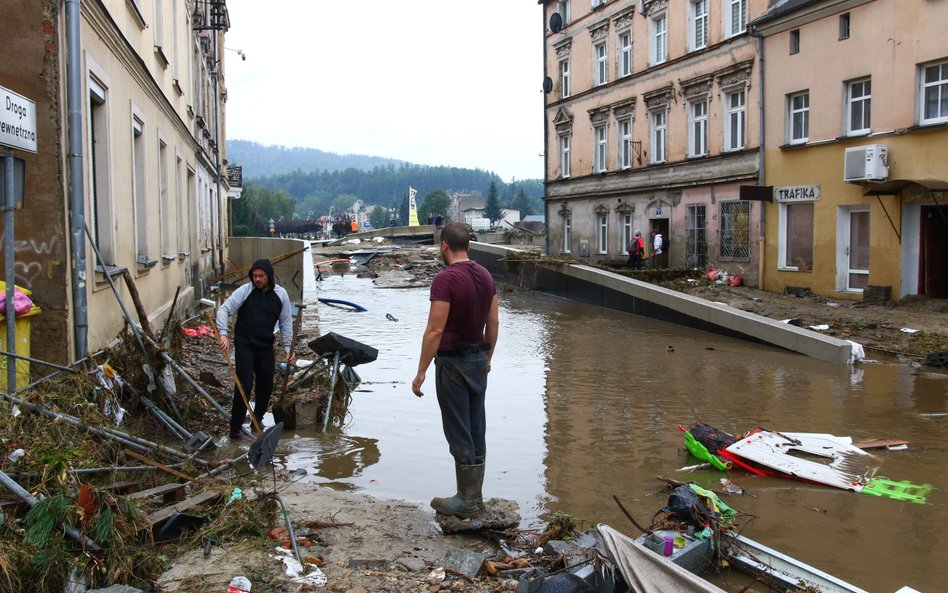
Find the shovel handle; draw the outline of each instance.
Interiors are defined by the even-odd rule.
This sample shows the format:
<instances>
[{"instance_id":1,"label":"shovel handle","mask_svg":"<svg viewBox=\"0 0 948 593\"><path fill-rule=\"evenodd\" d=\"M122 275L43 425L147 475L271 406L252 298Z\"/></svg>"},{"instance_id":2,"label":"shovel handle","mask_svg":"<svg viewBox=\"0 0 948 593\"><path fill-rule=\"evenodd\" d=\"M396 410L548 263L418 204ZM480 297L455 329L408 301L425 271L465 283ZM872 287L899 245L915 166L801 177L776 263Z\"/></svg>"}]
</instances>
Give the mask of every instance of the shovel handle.
<instances>
[{"instance_id":1,"label":"shovel handle","mask_svg":"<svg viewBox=\"0 0 948 593\"><path fill-rule=\"evenodd\" d=\"M256 418L255 414L250 405L249 400L238 377L235 369L230 360L229 353L224 351L224 357L232 377L246 407L249 412L254 427L257 433L262 433L263 431L259 422ZM206 310L205 315L212 329L218 343L220 343L220 336L214 320L210 312Z\"/></svg>"},{"instance_id":2,"label":"shovel handle","mask_svg":"<svg viewBox=\"0 0 948 593\"><path fill-rule=\"evenodd\" d=\"M293 326L292 332L293 332L291 344L287 362L287 367L283 382L278 405L283 408L289 380L289 362L293 357L295 353L296 343L300 327L303 310L306 305L304 304L297 304L297 314Z\"/></svg>"}]
</instances>

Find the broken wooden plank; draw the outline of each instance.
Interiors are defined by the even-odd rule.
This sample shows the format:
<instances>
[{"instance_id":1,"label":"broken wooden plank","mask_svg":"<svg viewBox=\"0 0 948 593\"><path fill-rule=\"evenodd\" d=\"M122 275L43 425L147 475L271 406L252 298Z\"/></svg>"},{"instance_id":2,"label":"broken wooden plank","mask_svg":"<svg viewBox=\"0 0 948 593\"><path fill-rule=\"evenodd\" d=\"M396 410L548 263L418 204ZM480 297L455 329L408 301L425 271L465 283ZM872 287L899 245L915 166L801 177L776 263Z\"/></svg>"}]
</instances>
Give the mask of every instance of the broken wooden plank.
<instances>
[{"instance_id":1,"label":"broken wooden plank","mask_svg":"<svg viewBox=\"0 0 948 593\"><path fill-rule=\"evenodd\" d=\"M126 494L136 492L138 489L139 485L136 481L127 480L125 481L119 481L111 483L101 487L102 490L118 494Z\"/></svg>"},{"instance_id":2,"label":"broken wooden plank","mask_svg":"<svg viewBox=\"0 0 948 593\"><path fill-rule=\"evenodd\" d=\"M193 496L175 504L163 508L147 516L149 525L154 525L166 519L176 513L179 513L201 504L221 497L221 492L217 490L209 490Z\"/></svg>"},{"instance_id":3,"label":"broken wooden plank","mask_svg":"<svg viewBox=\"0 0 948 593\"><path fill-rule=\"evenodd\" d=\"M171 483L169 484L165 484L137 492L132 493L127 496L128 500L139 500L161 495L165 495L169 493L173 493L182 489L187 485L184 483Z\"/></svg>"},{"instance_id":4,"label":"broken wooden plank","mask_svg":"<svg viewBox=\"0 0 948 593\"><path fill-rule=\"evenodd\" d=\"M171 474L187 481L192 481L194 478L170 467L162 464L146 456L126 448L125 453L156 468Z\"/></svg>"}]
</instances>

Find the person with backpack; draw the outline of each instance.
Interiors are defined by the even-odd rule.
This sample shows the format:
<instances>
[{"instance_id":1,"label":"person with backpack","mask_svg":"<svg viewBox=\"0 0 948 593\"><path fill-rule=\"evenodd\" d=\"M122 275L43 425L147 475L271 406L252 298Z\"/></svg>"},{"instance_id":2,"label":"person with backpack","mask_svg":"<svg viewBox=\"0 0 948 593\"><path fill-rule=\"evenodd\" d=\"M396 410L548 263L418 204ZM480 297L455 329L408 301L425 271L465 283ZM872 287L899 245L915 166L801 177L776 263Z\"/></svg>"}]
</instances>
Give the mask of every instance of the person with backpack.
<instances>
[{"instance_id":1,"label":"person with backpack","mask_svg":"<svg viewBox=\"0 0 948 593\"><path fill-rule=\"evenodd\" d=\"M628 247L629 260L626 262L626 266L636 270L642 269L644 260L645 250L644 241L639 230L635 230L634 235Z\"/></svg>"}]
</instances>

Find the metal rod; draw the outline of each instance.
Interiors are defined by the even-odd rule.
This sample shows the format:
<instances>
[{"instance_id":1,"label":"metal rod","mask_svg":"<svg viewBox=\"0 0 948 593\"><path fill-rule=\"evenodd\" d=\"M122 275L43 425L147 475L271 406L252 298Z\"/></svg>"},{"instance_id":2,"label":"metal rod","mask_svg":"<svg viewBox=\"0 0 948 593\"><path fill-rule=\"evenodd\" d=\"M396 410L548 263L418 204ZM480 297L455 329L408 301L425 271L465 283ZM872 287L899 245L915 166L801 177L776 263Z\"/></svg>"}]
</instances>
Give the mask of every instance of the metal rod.
<instances>
[{"instance_id":1,"label":"metal rod","mask_svg":"<svg viewBox=\"0 0 948 593\"><path fill-rule=\"evenodd\" d=\"M12 151L8 149L3 152L5 172L5 182L3 206L5 213L4 247L5 251L5 300L6 342L8 349L15 351L16 337L15 325L16 323L14 306L15 290L15 255L14 218L14 159ZM13 357L7 357L7 393L14 393L16 389L16 363Z\"/></svg>"},{"instance_id":2,"label":"metal rod","mask_svg":"<svg viewBox=\"0 0 948 593\"><path fill-rule=\"evenodd\" d=\"M82 372L77 369L52 363L22 355L17 354L13 352L0 351L0 355L3 355L27 361L63 371L68 372Z\"/></svg>"},{"instance_id":3,"label":"metal rod","mask_svg":"<svg viewBox=\"0 0 948 593\"><path fill-rule=\"evenodd\" d=\"M327 431L335 387L338 377L338 368L340 357L340 352L336 350L332 369L331 382L326 410L324 414L323 432Z\"/></svg>"},{"instance_id":4,"label":"metal rod","mask_svg":"<svg viewBox=\"0 0 948 593\"><path fill-rule=\"evenodd\" d=\"M302 564L302 559L297 546L295 534L292 525L289 512L286 504L281 495L274 492L273 496L279 503L283 512L292 548L297 561Z\"/></svg>"},{"instance_id":5,"label":"metal rod","mask_svg":"<svg viewBox=\"0 0 948 593\"><path fill-rule=\"evenodd\" d=\"M5 472L0 471L0 483L31 507L35 506L39 501L17 483ZM84 535L76 529L66 524L60 524L67 535L81 544L86 548L96 551L102 550L95 542Z\"/></svg>"},{"instance_id":6,"label":"metal rod","mask_svg":"<svg viewBox=\"0 0 948 593\"><path fill-rule=\"evenodd\" d=\"M67 150L70 239L72 256L71 276L73 336L76 359L86 358L88 351L87 260L84 242L82 235L86 217L83 172L83 133L84 79L85 75L81 39L81 0L65 0L64 7L66 26L65 36L67 61L66 68Z\"/></svg>"},{"instance_id":7,"label":"metal rod","mask_svg":"<svg viewBox=\"0 0 948 593\"><path fill-rule=\"evenodd\" d=\"M172 419L151 400L146 396L142 395L139 399L146 407L158 420L164 424L173 432L185 439L190 439L192 435L183 427Z\"/></svg>"}]
</instances>

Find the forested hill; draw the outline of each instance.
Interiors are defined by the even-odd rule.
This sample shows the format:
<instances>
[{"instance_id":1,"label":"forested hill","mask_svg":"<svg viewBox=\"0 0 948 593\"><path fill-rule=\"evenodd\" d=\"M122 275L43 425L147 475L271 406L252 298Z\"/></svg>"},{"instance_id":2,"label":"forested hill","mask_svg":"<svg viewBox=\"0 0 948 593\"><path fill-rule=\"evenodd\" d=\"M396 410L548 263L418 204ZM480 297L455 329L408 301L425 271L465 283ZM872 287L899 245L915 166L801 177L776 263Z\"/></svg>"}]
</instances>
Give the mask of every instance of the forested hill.
<instances>
[{"instance_id":1,"label":"forested hill","mask_svg":"<svg viewBox=\"0 0 948 593\"><path fill-rule=\"evenodd\" d=\"M333 154L313 149L273 147L265 147L256 143L238 140L228 142L228 162L243 166L244 186L251 184L272 192L281 190L297 202L297 212L324 214L333 200L341 195L362 200L365 205L382 205L386 207L398 207L410 186L417 190L419 204L431 190L442 190L446 192L476 193L486 197L493 182L502 206L511 205L521 189L529 202L531 213L542 212L543 183L540 179L504 182L494 173L478 169L419 165L377 157ZM258 173L264 169L283 172L268 174ZM316 164L322 157L326 159L321 167ZM285 159L289 165L276 162L281 159ZM304 167L301 162L310 163ZM309 154L313 158L303 158Z\"/></svg>"},{"instance_id":2,"label":"forested hill","mask_svg":"<svg viewBox=\"0 0 948 593\"><path fill-rule=\"evenodd\" d=\"M342 155L310 148L275 146L265 146L256 142L244 140L227 140L227 158L231 164L243 166L243 178L248 179L291 173L298 170L306 172L319 170L340 171L350 168L368 171L378 166L393 165L397 166L403 162L395 159L363 155Z\"/></svg>"}]
</instances>

